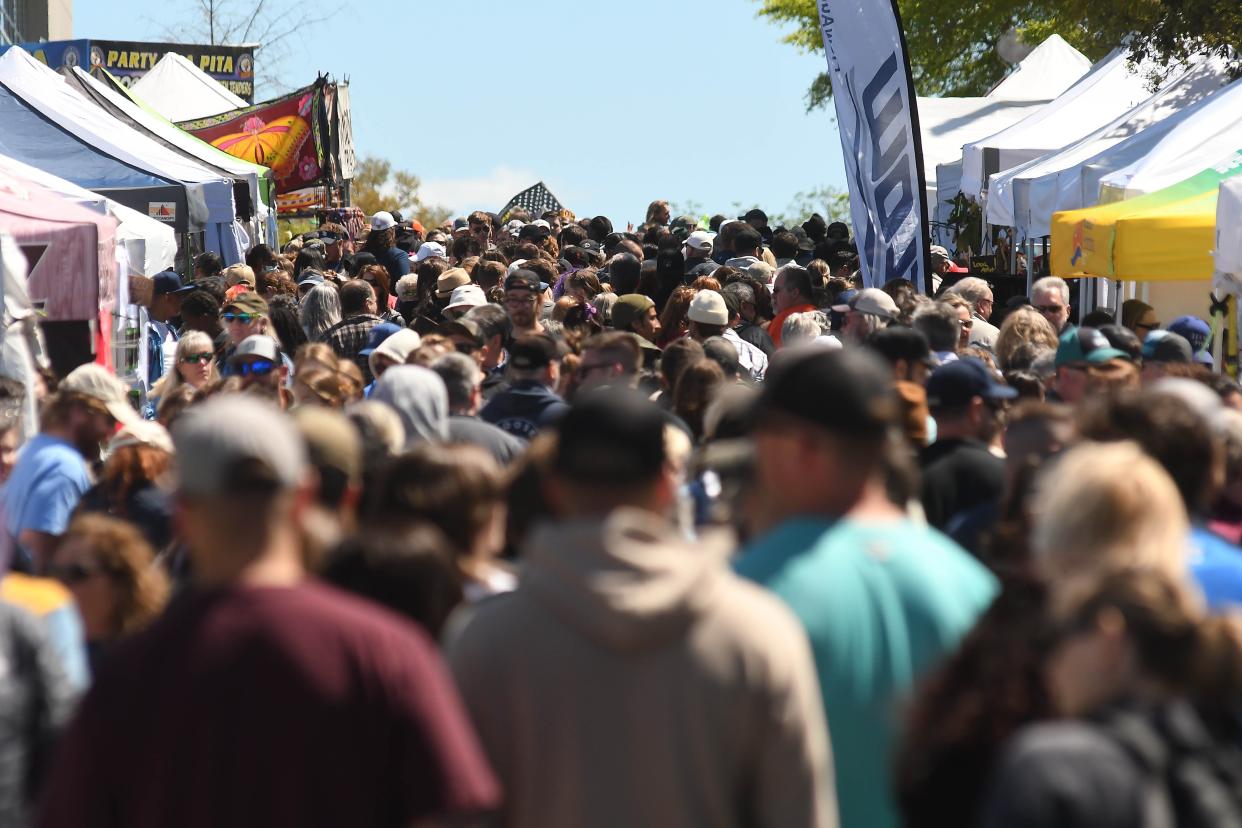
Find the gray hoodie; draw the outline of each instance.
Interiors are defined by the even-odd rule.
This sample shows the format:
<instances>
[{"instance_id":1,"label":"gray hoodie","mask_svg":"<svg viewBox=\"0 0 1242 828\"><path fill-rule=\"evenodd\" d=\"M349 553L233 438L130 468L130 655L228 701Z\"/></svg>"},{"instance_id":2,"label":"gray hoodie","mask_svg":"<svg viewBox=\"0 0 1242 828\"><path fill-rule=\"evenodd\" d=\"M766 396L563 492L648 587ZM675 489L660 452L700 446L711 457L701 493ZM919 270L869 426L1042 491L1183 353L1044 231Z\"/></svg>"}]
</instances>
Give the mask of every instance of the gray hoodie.
<instances>
[{"instance_id":1,"label":"gray hoodie","mask_svg":"<svg viewBox=\"0 0 1242 828\"><path fill-rule=\"evenodd\" d=\"M668 522L648 512L622 508L605 519L544 523L532 531L517 591L483 601L447 649L458 684L507 796L501 822L508 826L554 828L589 825L698 826L836 826L831 761L817 682L805 634L786 608L766 592L738 579L725 564L732 543L717 537L696 545L684 542Z\"/></svg>"},{"instance_id":2,"label":"gray hoodie","mask_svg":"<svg viewBox=\"0 0 1242 828\"><path fill-rule=\"evenodd\" d=\"M405 428L407 448L423 441L440 442L447 440L448 401L446 389L442 380L436 373L424 367L412 365L400 365L389 368L375 386L370 399L386 403L398 413Z\"/></svg>"}]
</instances>

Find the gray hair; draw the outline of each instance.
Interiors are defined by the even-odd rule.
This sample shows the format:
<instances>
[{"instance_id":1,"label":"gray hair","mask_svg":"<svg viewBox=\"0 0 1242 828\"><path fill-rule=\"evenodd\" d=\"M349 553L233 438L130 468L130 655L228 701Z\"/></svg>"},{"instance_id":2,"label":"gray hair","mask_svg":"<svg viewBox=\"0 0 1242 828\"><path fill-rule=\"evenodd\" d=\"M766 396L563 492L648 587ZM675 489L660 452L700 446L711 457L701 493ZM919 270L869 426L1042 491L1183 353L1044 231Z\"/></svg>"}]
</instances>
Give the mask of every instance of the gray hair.
<instances>
[{"instance_id":1,"label":"gray hair","mask_svg":"<svg viewBox=\"0 0 1242 828\"><path fill-rule=\"evenodd\" d=\"M302 299L300 306L300 320L304 331L310 341L317 342L326 331L342 320L342 312L338 290L332 286L324 284L313 287Z\"/></svg>"},{"instance_id":2,"label":"gray hair","mask_svg":"<svg viewBox=\"0 0 1242 828\"><path fill-rule=\"evenodd\" d=\"M787 347L806 342L812 341L823 334L827 328L826 319L823 313L818 310L788 315L781 327L781 345Z\"/></svg>"},{"instance_id":3,"label":"gray hair","mask_svg":"<svg viewBox=\"0 0 1242 828\"><path fill-rule=\"evenodd\" d=\"M732 295L738 302L739 306L744 303L755 304L755 298L754 291L750 285L739 281L724 285L721 291L723 295L727 296Z\"/></svg>"},{"instance_id":4,"label":"gray hair","mask_svg":"<svg viewBox=\"0 0 1242 828\"><path fill-rule=\"evenodd\" d=\"M960 339L961 325L957 309L945 302L935 302L920 308L914 313L911 323L912 327L925 335L932 350L942 352L956 350Z\"/></svg>"},{"instance_id":5,"label":"gray hair","mask_svg":"<svg viewBox=\"0 0 1242 828\"><path fill-rule=\"evenodd\" d=\"M439 357L431 363L430 367L443 381L447 391L450 413L457 413L470 409L473 395L483 379L482 372L473 358L461 353L448 353Z\"/></svg>"},{"instance_id":6,"label":"gray hair","mask_svg":"<svg viewBox=\"0 0 1242 828\"><path fill-rule=\"evenodd\" d=\"M1059 290L1062 300L1066 305L1070 305L1070 290L1068 285L1064 279L1056 276L1049 276L1038 279L1032 286L1031 294L1032 298L1037 292L1044 291Z\"/></svg>"},{"instance_id":7,"label":"gray hair","mask_svg":"<svg viewBox=\"0 0 1242 828\"><path fill-rule=\"evenodd\" d=\"M967 301L974 310L978 310L979 302L992 294L992 289L983 278L969 276L960 280L944 292L959 295Z\"/></svg>"},{"instance_id":8,"label":"gray hair","mask_svg":"<svg viewBox=\"0 0 1242 828\"><path fill-rule=\"evenodd\" d=\"M611 327L612 310L619 297L614 293L610 291L598 294L591 303L597 312L599 320L603 327Z\"/></svg>"}]
</instances>

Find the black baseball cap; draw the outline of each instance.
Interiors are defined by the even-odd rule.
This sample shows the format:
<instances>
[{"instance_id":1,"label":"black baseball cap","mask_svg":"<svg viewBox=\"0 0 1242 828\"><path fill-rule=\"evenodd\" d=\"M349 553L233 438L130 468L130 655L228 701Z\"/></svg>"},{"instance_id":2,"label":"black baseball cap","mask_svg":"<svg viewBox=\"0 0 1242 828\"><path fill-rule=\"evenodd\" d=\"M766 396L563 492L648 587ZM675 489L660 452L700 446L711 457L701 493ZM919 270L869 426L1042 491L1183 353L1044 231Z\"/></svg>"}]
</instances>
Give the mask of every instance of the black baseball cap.
<instances>
[{"instance_id":1,"label":"black baseball cap","mask_svg":"<svg viewBox=\"0 0 1242 828\"><path fill-rule=\"evenodd\" d=\"M769 416L782 415L796 418L834 433L861 436L879 436L898 419L898 402L892 387L891 370L878 356L863 349L816 351L805 352L789 351L779 352L773 359L754 409L755 421L760 423Z\"/></svg>"},{"instance_id":2,"label":"black baseball cap","mask_svg":"<svg viewBox=\"0 0 1242 828\"><path fill-rule=\"evenodd\" d=\"M981 361L971 356L944 364L933 372L927 383L927 398L929 407L933 409L966 406L975 396L988 400L1004 400L1016 398L1018 391L996 380L991 370Z\"/></svg>"},{"instance_id":3,"label":"black baseball cap","mask_svg":"<svg viewBox=\"0 0 1242 828\"><path fill-rule=\"evenodd\" d=\"M893 326L875 331L866 342L867 346L893 364L901 359L911 363L920 362L932 368L938 367L939 362L931 350L926 336L919 330L902 326Z\"/></svg>"},{"instance_id":4,"label":"black baseball cap","mask_svg":"<svg viewBox=\"0 0 1242 828\"><path fill-rule=\"evenodd\" d=\"M504 283L504 288L506 291L513 290L527 290L538 293L542 290L540 281L537 275L532 271L524 268L520 268L507 276Z\"/></svg>"},{"instance_id":5,"label":"black baseball cap","mask_svg":"<svg viewBox=\"0 0 1242 828\"><path fill-rule=\"evenodd\" d=\"M666 461L665 436L665 416L658 407L632 389L608 388L581 394L557 425L557 447L553 462L553 472L573 481L622 486L653 480L659 475Z\"/></svg>"},{"instance_id":6,"label":"black baseball cap","mask_svg":"<svg viewBox=\"0 0 1242 828\"><path fill-rule=\"evenodd\" d=\"M537 370L545 367L560 357L560 347L553 338L545 334L534 334L517 338L508 348L509 358L508 364L516 370Z\"/></svg>"}]
</instances>

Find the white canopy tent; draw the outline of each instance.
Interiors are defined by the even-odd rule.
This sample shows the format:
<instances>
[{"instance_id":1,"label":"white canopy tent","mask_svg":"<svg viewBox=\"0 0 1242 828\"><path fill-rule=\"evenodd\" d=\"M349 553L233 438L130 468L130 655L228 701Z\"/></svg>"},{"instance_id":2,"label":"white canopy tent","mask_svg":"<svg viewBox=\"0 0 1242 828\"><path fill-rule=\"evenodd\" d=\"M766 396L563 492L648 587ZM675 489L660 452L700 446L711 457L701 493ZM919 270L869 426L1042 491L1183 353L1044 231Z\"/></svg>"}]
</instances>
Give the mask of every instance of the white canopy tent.
<instances>
[{"instance_id":1,"label":"white canopy tent","mask_svg":"<svg viewBox=\"0 0 1242 828\"><path fill-rule=\"evenodd\" d=\"M249 106L246 101L233 93L181 55L169 52L148 72L137 80L132 87L133 92L149 104L170 121L183 121L206 117Z\"/></svg>"},{"instance_id":2,"label":"white canopy tent","mask_svg":"<svg viewBox=\"0 0 1242 828\"><path fill-rule=\"evenodd\" d=\"M1091 63L1089 59L1058 35L1053 34L1037 46L1003 79L986 96L995 99L1024 100L1039 100L1055 98L1067 89L1090 70Z\"/></svg>"},{"instance_id":3,"label":"white canopy tent","mask_svg":"<svg viewBox=\"0 0 1242 828\"><path fill-rule=\"evenodd\" d=\"M1222 62L1215 59L1199 60L1171 79L1154 95L1099 129L1062 149L1007 171L990 175L987 191L986 219L990 225L1017 228L1024 237L1049 236L1052 212L1085 206L1075 202L1081 192L1080 173L1083 164L1123 141L1134 138L1136 144L1153 145L1177 123L1171 117L1207 98L1227 82L1228 76Z\"/></svg>"},{"instance_id":4,"label":"white canopy tent","mask_svg":"<svg viewBox=\"0 0 1242 828\"><path fill-rule=\"evenodd\" d=\"M135 169L150 171L164 178L180 182L185 186L191 230L205 233L207 249L221 253L226 261L239 262L244 246L236 234L240 229L233 200L232 181L163 145L114 118L67 85L62 77L20 49L11 49L0 56L0 85L55 126Z\"/></svg>"},{"instance_id":5,"label":"white canopy tent","mask_svg":"<svg viewBox=\"0 0 1242 828\"><path fill-rule=\"evenodd\" d=\"M1236 295L1242 295L1242 177L1235 176L1225 180L1220 185L1217 206L1215 264L1216 276L1214 280L1216 287L1223 288Z\"/></svg>"},{"instance_id":6,"label":"white canopy tent","mask_svg":"<svg viewBox=\"0 0 1242 828\"><path fill-rule=\"evenodd\" d=\"M1150 96L1141 72L1130 65L1127 51L1118 49L1092 68L1090 72L1050 103L1008 128L963 147L962 191L973 198L980 198L989 174L1007 170L1067 146L1110 122Z\"/></svg>"},{"instance_id":7,"label":"white canopy tent","mask_svg":"<svg viewBox=\"0 0 1242 828\"><path fill-rule=\"evenodd\" d=\"M118 220L117 240L125 249L124 259L129 268L123 273L150 276L174 267L177 246L175 232L171 227L106 197L42 170L0 154L0 170L36 183L72 201L95 211L111 215Z\"/></svg>"}]
</instances>

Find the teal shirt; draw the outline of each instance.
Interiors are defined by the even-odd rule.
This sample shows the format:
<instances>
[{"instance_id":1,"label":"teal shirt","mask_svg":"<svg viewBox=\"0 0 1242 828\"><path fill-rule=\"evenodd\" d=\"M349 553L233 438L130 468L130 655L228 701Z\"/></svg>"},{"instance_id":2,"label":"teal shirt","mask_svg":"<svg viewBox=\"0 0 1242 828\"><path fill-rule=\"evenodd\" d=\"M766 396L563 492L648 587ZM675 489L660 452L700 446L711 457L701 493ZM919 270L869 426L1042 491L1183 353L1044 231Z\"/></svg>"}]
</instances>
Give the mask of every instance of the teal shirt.
<instances>
[{"instance_id":1,"label":"teal shirt","mask_svg":"<svg viewBox=\"0 0 1242 828\"><path fill-rule=\"evenodd\" d=\"M999 591L995 578L974 558L936 530L904 520L875 523L807 518L788 521L749 546L735 565L738 573L763 585L783 599L805 626L811 642L829 725L841 822L843 828L884 828L900 824L892 790L892 753L898 736L901 708L917 679L940 658L952 650Z\"/></svg>"}]
</instances>

